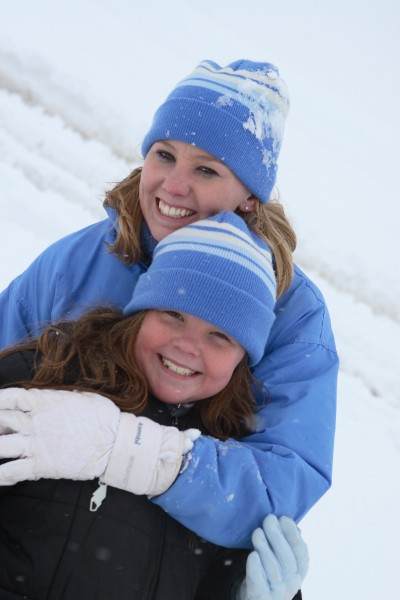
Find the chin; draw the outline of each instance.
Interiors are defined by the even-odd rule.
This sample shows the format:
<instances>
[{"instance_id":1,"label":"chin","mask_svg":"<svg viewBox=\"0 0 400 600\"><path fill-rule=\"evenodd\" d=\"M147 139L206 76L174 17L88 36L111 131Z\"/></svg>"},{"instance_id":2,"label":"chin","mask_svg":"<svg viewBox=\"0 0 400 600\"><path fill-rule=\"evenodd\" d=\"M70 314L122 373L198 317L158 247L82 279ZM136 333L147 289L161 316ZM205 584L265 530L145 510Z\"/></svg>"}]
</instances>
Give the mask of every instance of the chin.
<instances>
[{"instance_id":1,"label":"chin","mask_svg":"<svg viewBox=\"0 0 400 600\"><path fill-rule=\"evenodd\" d=\"M178 405L192 402L194 401L189 398L179 399L178 400L175 396L172 400L172 398L164 399L160 400L163 402L170 405Z\"/></svg>"}]
</instances>

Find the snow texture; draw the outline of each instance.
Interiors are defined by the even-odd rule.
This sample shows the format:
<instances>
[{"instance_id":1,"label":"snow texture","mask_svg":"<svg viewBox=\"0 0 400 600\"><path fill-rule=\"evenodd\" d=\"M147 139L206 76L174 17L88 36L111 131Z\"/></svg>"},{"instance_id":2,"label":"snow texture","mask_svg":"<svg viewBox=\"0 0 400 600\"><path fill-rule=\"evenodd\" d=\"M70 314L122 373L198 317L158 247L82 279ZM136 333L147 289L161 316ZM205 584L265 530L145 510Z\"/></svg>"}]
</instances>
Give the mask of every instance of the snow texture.
<instances>
[{"instance_id":1,"label":"snow texture","mask_svg":"<svg viewBox=\"0 0 400 600\"><path fill-rule=\"evenodd\" d=\"M398 261L399 173L400 87L398 83L400 8L393 0L338 0L334 3L289 0L282 5L268 0L253 0L245 6L237 0L195 3L177 0L167 3L133 3L128 0L43 0L0 1L0 198L1 288L26 267L41 250L59 237L104 217L101 205L104 189L125 176L140 160L139 147L153 115L172 87L205 58L225 65L241 57L274 63L288 85L291 103L278 170L278 187L298 234L297 261L321 288L328 302L341 358L333 487L300 524L310 549L311 568L303 588L304 600L397 600L400 596L397 577L400 533L400 362L400 282Z\"/></svg>"}]
</instances>

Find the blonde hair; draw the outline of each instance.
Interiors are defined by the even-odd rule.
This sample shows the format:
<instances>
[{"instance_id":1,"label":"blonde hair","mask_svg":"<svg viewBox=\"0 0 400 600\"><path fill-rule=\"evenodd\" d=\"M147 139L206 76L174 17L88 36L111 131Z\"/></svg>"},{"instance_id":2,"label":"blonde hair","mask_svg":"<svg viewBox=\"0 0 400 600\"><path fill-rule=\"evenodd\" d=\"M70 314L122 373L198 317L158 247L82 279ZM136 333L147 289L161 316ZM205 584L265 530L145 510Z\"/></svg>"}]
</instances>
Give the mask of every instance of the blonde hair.
<instances>
[{"instance_id":1,"label":"blonde hair","mask_svg":"<svg viewBox=\"0 0 400 600\"><path fill-rule=\"evenodd\" d=\"M133 347L144 318L146 310L124 318L121 311L104 307L93 310L75 320L61 320L47 327L38 338L31 341L23 342L13 348L0 352L0 359L18 351L30 350L35 351L35 370L31 379L12 383L28 388L46 388L95 392L108 397L123 411L139 415L145 410L149 396L148 385L136 362ZM239 438L250 432L255 399L253 393L253 386L263 388L252 376L245 355L234 371L230 381L222 391L209 398L196 402L193 409L207 432L222 441L230 437Z\"/></svg>"},{"instance_id":2,"label":"blonde hair","mask_svg":"<svg viewBox=\"0 0 400 600\"><path fill-rule=\"evenodd\" d=\"M292 254L296 247L296 235L285 213L278 196L265 204L256 199L256 209L249 213L244 213L238 209L236 213L243 218L250 229L262 239L268 243L273 253L275 273L277 280L277 297L283 294L290 286L293 275L293 261ZM139 191L141 168L136 168L123 180L115 185L111 190L107 191L103 206L114 208L118 214L119 230L115 243L110 248L110 252L116 254L125 264L132 264L138 261L141 255L140 240L140 233L143 220L143 214L140 206Z\"/></svg>"}]
</instances>

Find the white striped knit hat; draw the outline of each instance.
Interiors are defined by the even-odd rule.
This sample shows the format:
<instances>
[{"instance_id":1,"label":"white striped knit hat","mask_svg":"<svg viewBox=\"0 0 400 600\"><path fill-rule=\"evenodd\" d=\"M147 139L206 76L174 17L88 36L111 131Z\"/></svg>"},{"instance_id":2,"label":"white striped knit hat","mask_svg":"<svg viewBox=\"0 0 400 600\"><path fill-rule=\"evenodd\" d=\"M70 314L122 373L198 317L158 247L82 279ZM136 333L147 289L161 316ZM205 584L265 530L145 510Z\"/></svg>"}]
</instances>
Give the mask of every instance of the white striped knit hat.
<instances>
[{"instance_id":1,"label":"white striped knit hat","mask_svg":"<svg viewBox=\"0 0 400 600\"><path fill-rule=\"evenodd\" d=\"M275 318L274 309L276 294L276 285L271 252L268 246L248 229L243 219L233 213L224 211L213 217L195 222L172 233L159 242L155 250L152 263L147 272L140 276L131 300L123 311L126 316L144 309L158 309L182 311L211 323L228 334L244 347L248 354L250 366L257 364L263 355L269 333Z\"/></svg>"},{"instance_id":2,"label":"white striped knit hat","mask_svg":"<svg viewBox=\"0 0 400 600\"><path fill-rule=\"evenodd\" d=\"M250 191L262 202L267 203L276 180L277 162L281 146L285 119L288 113L289 103L286 85L279 75L278 69L270 63L253 62L248 60L238 60L223 68L214 62L205 59L188 77L179 82L156 112L151 127L142 144L142 153L145 158L154 142L167 139L185 142L203 149L227 165Z\"/></svg>"}]
</instances>

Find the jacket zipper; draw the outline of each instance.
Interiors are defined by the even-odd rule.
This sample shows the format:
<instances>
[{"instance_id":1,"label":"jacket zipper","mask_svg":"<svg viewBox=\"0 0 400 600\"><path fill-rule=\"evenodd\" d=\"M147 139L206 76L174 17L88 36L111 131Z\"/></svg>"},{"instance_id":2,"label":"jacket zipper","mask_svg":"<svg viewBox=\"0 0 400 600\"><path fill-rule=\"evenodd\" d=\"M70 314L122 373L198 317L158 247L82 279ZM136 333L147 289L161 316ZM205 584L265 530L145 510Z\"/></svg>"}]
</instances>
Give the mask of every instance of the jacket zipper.
<instances>
[{"instance_id":1,"label":"jacket zipper","mask_svg":"<svg viewBox=\"0 0 400 600\"><path fill-rule=\"evenodd\" d=\"M179 422L179 418L175 411L177 411L181 408L181 404L178 404L173 407L172 406L170 410L171 416L171 421L173 426L178 427Z\"/></svg>"},{"instance_id":2,"label":"jacket zipper","mask_svg":"<svg viewBox=\"0 0 400 600\"><path fill-rule=\"evenodd\" d=\"M103 482L99 478L99 486L93 493L90 500L90 512L94 512L98 510L106 496L107 492L107 484Z\"/></svg>"}]
</instances>

